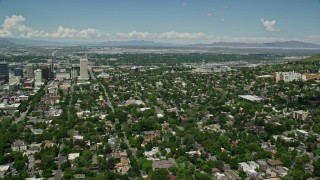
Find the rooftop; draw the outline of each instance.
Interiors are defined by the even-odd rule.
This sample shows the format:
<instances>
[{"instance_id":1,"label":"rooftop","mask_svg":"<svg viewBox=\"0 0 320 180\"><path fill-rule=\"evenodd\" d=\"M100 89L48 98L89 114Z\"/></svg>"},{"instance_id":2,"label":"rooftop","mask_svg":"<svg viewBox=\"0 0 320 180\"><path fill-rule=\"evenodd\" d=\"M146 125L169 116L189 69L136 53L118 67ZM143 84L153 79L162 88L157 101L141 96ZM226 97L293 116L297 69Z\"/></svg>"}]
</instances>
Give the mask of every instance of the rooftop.
<instances>
[{"instance_id":1,"label":"rooftop","mask_svg":"<svg viewBox=\"0 0 320 180\"><path fill-rule=\"evenodd\" d=\"M247 100L252 101L262 101L263 99L263 98L253 95L239 95L239 97L240 97Z\"/></svg>"}]
</instances>

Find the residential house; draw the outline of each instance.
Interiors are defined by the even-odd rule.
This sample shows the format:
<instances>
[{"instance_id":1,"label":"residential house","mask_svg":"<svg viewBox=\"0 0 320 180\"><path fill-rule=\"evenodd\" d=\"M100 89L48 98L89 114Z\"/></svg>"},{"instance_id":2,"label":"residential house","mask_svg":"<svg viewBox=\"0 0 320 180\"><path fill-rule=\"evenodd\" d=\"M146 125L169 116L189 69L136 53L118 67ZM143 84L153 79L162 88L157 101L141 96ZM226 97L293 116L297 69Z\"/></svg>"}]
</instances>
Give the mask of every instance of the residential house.
<instances>
[{"instance_id":1,"label":"residential house","mask_svg":"<svg viewBox=\"0 0 320 180\"><path fill-rule=\"evenodd\" d=\"M263 171L266 171L268 167L268 165L266 161L264 160L258 160L256 161L259 166L259 169Z\"/></svg>"},{"instance_id":2,"label":"residential house","mask_svg":"<svg viewBox=\"0 0 320 180\"><path fill-rule=\"evenodd\" d=\"M75 160L77 157L80 157L80 153L72 153L68 154L68 160L71 161Z\"/></svg>"},{"instance_id":3,"label":"residential house","mask_svg":"<svg viewBox=\"0 0 320 180\"><path fill-rule=\"evenodd\" d=\"M267 162L270 168L271 167L273 168L283 166L283 163L279 160L268 160Z\"/></svg>"},{"instance_id":4,"label":"residential house","mask_svg":"<svg viewBox=\"0 0 320 180\"><path fill-rule=\"evenodd\" d=\"M12 151L16 151L23 152L27 150L27 146L25 142L21 140L15 140L11 146Z\"/></svg>"},{"instance_id":5,"label":"residential house","mask_svg":"<svg viewBox=\"0 0 320 180\"><path fill-rule=\"evenodd\" d=\"M84 180L85 178L85 174L75 174L74 177L76 180Z\"/></svg>"},{"instance_id":6,"label":"residential house","mask_svg":"<svg viewBox=\"0 0 320 180\"><path fill-rule=\"evenodd\" d=\"M168 169L168 168L176 166L177 164L173 158L169 158L168 160L163 160L153 161L152 165L152 169L154 170L159 169Z\"/></svg>"},{"instance_id":7,"label":"residential house","mask_svg":"<svg viewBox=\"0 0 320 180\"><path fill-rule=\"evenodd\" d=\"M288 172L288 168L284 167L282 162L279 160L268 160L267 162L269 166L269 167L266 172L266 173L270 175L270 177L273 177L274 175L274 173L276 173L276 177L282 177L286 176Z\"/></svg>"},{"instance_id":8,"label":"residential house","mask_svg":"<svg viewBox=\"0 0 320 180\"><path fill-rule=\"evenodd\" d=\"M152 141L152 140L156 135L154 131L145 131L143 132L144 136L144 142L147 142L145 143Z\"/></svg>"},{"instance_id":9,"label":"residential house","mask_svg":"<svg viewBox=\"0 0 320 180\"><path fill-rule=\"evenodd\" d=\"M201 156L201 152L199 151L190 151L185 153L188 154L190 156L198 157Z\"/></svg>"},{"instance_id":10,"label":"residential house","mask_svg":"<svg viewBox=\"0 0 320 180\"><path fill-rule=\"evenodd\" d=\"M3 178L8 175L10 168L10 166L8 165L0 165L0 178Z\"/></svg>"},{"instance_id":11,"label":"residential house","mask_svg":"<svg viewBox=\"0 0 320 180\"><path fill-rule=\"evenodd\" d=\"M224 172L227 177L231 180L240 180L241 178L240 177L235 171L231 170L227 170Z\"/></svg>"},{"instance_id":12,"label":"residential house","mask_svg":"<svg viewBox=\"0 0 320 180\"><path fill-rule=\"evenodd\" d=\"M73 144L82 145L84 142L84 137L80 135L74 135L72 139L73 140Z\"/></svg>"},{"instance_id":13,"label":"residential house","mask_svg":"<svg viewBox=\"0 0 320 180\"><path fill-rule=\"evenodd\" d=\"M159 151L159 148L157 147L153 147L151 151L146 151L143 153L147 158L149 160L154 160L154 159L157 153L158 155Z\"/></svg>"},{"instance_id":14,"label":"residential house","mask_svg":"<svg viewBox=\"0 0 320 180\"><path fill-rule=\"evenodd\" d=\"M247 162L249 163L243 162L238 164L239 169L244 171L247 175L249 177L255 177L259 174L258 173L256 170L260 167L259 166L256 162L252 161Z\"/></svg>"},{"instance_id":15,"label":"residential house","mask_svg":"<svg viewBox=\"0 0 320 180\"><path fill-rule=\"evenodd\" d=\"M28 155L32 155L38 152L40 152L41 148L42 143L41 145L41 143L37 144L30 144L29 148L28 149L25 154Z\"/></svg>"},{"instance_id":16,"label":"residential house","mask_svg":"<svg viewBox=\"0 0 320 180\"><path fill-rule=\"evenodd\" d=\"M213 177L218 180L229 180L229 179L224 173L220 173L219 172L215 173Z\"/></svg>"},{"instance_id":17,"label":"residential house","mask_svg":"<svg viewBox=\"0 0 320 180\"><path fill-rule=\"evenodd\" d=\"M293 111L291 115L293 119L300 120L304 120L302 121L306 120L309 114L307 111L304 111L300 110L298 111Z\"/></svg>"},{"instance_id":18,"label":"residential house","mask_svg":"<svg viewBox=\"0 0 320 180\"><path fill-rule=\"evenodd\" d=\"M308 163L306 163L304 168L305 172L306 172L310 174L312 174L314 171L314 166L312 164Z\"/></svg>"}]
</instances>

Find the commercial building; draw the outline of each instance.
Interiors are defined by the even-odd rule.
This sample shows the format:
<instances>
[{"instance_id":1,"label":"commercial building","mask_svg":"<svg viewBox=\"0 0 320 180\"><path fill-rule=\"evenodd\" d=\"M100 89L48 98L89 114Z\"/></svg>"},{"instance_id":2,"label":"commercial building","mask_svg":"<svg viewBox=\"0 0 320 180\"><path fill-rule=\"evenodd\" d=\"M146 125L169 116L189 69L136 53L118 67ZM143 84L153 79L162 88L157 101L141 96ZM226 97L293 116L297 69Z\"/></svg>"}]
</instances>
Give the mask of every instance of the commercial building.
<instances>
[{"instance_id":1,"label":"commercial building","mask_svg":"<svg viewBox=\"0 0 320 180\"><path fill-rule=\"evenodd\" d=\"M9 85L13 84L17 83L15 84L20 84L21 82L21 77L19 76L10 76L9 81Z\"/></svg>"},{"instance_id":2,"label":"commercial building","mask_svg":"<svg viewBox=\"0 0 320 180\"><path fill-rule=\"evenodd\" d=\"M6 62L0 62L0 81L8 82L9 80L9 70L8 63Z\"/></svg>"},{"instance_id":3,"label":"commercial building","mask_svg":"<svg viewBox=\"0 0 320 180\"><path fill-rule=\"evenodd\" d=\"M88 70L88 59L86 58L80 58L80 77L79 79L87 80L89 79Z\"/></svg>"},{"instance_id":4,"label":"commercial building","mask_svg":"<svg viewBox=\"0 0 320 180\"><path fill-rule=\"evenodd\" d=\"M56 79L70 79L71 77L70 72L56 72Z\"/></svg>"},{"instance_id":5,"label":"commercial building","mask_svg":"<svg viewBox=\"0 0 320 180\"><path fill-rule=\"evenodd\" d=\"M42 70L40 69L38 69L34 71L35 81L35 86L39 86L43 85L43 83Z\"/></svg>"},{"instance_id":6,"label":"commercial building","mask_svg":"<svg viewBox=\"0 0 320 180\"><path fill-rule=\"evenodd\" d=\"M34 77L34 65L32 64L28 64L26 67L26 78L29 79L33 79Z\"/></svg>"},{"instance_id":7,"label":"commercial building","mask_svg":"<svg viewBox=\"0 0 320 180\"><path fill-rule=\"evenodd\" d=\"M73 65L71 69L71 78L73 79L78 77L78 72L80 71L80 67L79 66L75 66Z\"/></svg>"},{"instance_id":8,"label":"commercial building","mask_svg":"<svg viewBox=\"0 0 320 180\"><path fill-rule=\"evenodd\" d=\"M195 73L205 73L203 74L210 73L216 73L225 72L232 71L231 67L223 65L213 65L205 64L207 65L203 65L192 70Z\"/></svg>"},{"instance_id":9,"label":"commercial building","mask_svg":"<svg viewBox=\"0 0 320 180\"><path fill-rule=\"evenodd\" d=\"M41 64L40 63L39 68L42 72L42 78L47 81L48 80L50 79L50 69L48 64Z\"/></svg>"},{"instance_id":10,"label":"commercial building","mask_svg":"<svg viewBox=\"0 0 320 180\"><path fill-rule=\"evenodd\" d=\"M23 78L23 69L21 68L15 68L14 71L14 76L21 76L19 77Z\"/></svg>"},{"instance_id":11,"label":"commercial building","mask_svg":"<svg viewBox=\"0 0 320 180\"><path fill-rule=\"evenodd\" d=\"M302 76L302 80L307 81L307 80L316 79L320 79L320 74L314 74L308 73L304 73Z\"/></svg>"},{"instance_id":12,"label":"commercial building","mask_svg":"<svg viewBox=\"0 0 320 180\"><path fill-rule=\"evenodd\" d=\"M48 61L49 69L49 79L53 79L54 77L54 68L53 59L49 59Z\"/></svg>"},{"instance_id":13,"label":"commercial building","mask_svg":"<svg viewBox=\"0 0 320 180\"><path fill-rule=\"evenodd\" d=\"M275 72L273 75L275 81L277 82L279 81L290 82L294 80L300 80L302 79L302 75L300 73L290 72Z\"/></svg>"}]
</instances>

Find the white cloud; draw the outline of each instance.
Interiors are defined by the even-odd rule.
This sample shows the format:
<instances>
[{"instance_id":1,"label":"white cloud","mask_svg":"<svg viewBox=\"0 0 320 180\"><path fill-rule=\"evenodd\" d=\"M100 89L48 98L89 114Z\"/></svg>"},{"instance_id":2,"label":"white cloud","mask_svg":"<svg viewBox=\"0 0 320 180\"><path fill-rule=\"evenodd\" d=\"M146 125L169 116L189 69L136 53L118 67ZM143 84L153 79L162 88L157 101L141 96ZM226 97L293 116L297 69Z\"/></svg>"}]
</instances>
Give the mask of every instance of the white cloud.
<instances>
[{"instance_id":1,"label":"white cloud","mask_svg":"<svg viewBox=\"0 0 320 180\"><path fill-rule=\"evenodd\" d=\"M89 38L93 38L95 37L100 38L105 37L110 35L108 34L104 34L102 33L98 30L92 28L88 28L88 29L81 30L79 33L82 37Z\"/></svg>"},{"instance_id":2,"label":"white cloud","mask_svg":"<svg viewBox=\"0 0 320 180\"><path fill-rule=\"evenodd\" d=\"M213 15L214 14L209 12L206 14L208 17L212 17Z\"/></svg>"},{"instance_id":3,"label":"white cloud","mask_svg":"<svg viewBox=\"0 0 320 180\"><path fill-rule=\"evenodd\" d=\"M188 4L185 2L183 2L182 5L184 7Z\"/></svg>"},{"instance_id":4,"label":"white cloud","mask_svg":"<svg viewBox=\"0 0 320 180\"><path fill-rule=\"evenodd\" d=\"M91 39L108 38L113 39L111 38L132 39L198 39L205 38L205 34L203 32L191 33L184 33L172 31L159 33L155 33L134 31L127 33L116 33L113 35L103 33L96 29L90 28L78 30L78 29L61 26L58 27L56 31L52 32L48 32L34 29L25 25L25 18L20 15L14 15L10 17L6 17L1 29L0 30L0 37L10 37L23 38L58 39Z\"/></svg>"},{"instance_id":5,"label":"white cloud","mask_svg":"<svg viewBox=\"0 0 320 180\"><path fill-rule=\"evenodd\" d=\"M266 31L267 30L269 32L278 32L282 30L276 28L276 20L264 20L262 17L261 20L262 24Z\"/></svg>"},{"instance_id":6,"label":"white cloud","mask_svg":"<svg viewBox=\"0 0 320 180\"><path fill-rule=\"evenodd\" d=\"M121 32L110 34L105 33L93 28L82 29L78 29L70 27L59 26L55 31L51 32L40 30L35 29L25 24L26 18L20 15L14 15L6 18L0 28L0 37L30 38L37 39L42 39L77 40L83 40L88 41L92 40L96 41L117 40L131 40L135 39L152 40L160 42L192 43L203 43L222 42L220 41L229 42L250 42L255 43L279 41L298 40L306 42L318 43L320 40L320 34L311 35L300 37L293 39L289 39L269 37L250 37L242 36L244 37L224 36L214 36L206 34L203 32L187 33L189 32L178 32L174 31L160 32L133 31L126 33ZM276 28L276 20L267 20L261 19L261 21L266 30L272 32L283 31ZM224 19L222 18L219 20L224 21Z\"/></svg>"},{"instance_id":7,"label":"white cloud","mask_svg":"<svg viewBox=\"0 0 320 180\"><path fill-rule=\"evenodd\" d=\"M23 16L19 15L14 15L10 17L7 16L5 19L3 24L2 25L2 29L0 29L0 37L14 37L31 38L35 37L44 36L46 33L43 31L35 30L31 28L24 25L25 19Z\"/></svg>"},{"instance_id":8,"label":"white cloud","mask_svg":"<svg viewBox=\"0 0 320 180\"><path fill-rule=\"evenodd\" d=\"M220 22L221 20L222 22L226 20L224 18L220 18Z\"/></svg>"},{"instance_id":9,"label":"white cloud","mask_svg":"<svg viewBox=\"0 0 320 180\"><path fill-rule=\"evenodd\" d=\"M62 26L59 26L56 31L52 32L47 32L40 30L36 30L32 28L25 25L25 19L23 16L19 15L14 15L10 17L7 16L4 21L2 25L2 29L0 29L0 37L7 37L28 38L44 38L65 39L71 39L78 38L82 39L107 37L108 35L109 34L104 34L102 33L98 30L91 28L80 30L78 30L74 28L66 28Z\"/></svg>"}]
</instances>

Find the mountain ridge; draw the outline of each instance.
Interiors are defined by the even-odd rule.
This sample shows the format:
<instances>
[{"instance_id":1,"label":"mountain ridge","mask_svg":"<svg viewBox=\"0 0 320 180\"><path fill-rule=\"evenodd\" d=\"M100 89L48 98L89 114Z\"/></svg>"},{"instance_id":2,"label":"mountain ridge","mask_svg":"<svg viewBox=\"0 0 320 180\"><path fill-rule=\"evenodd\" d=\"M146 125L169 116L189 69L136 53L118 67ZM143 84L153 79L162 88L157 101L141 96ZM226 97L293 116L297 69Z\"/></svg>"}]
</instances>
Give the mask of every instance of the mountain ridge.
<instances>
[{"instance_id":1,"label":"mountain ridge","mask_svg":"<svg viewBox=\"0 0 320 180\"><path fill-rule=\"evenodd\" d=\"M320 49L320 45L298 41L279 41L263 43L255 43L233 42L217 42L206 44L202 43L196 44L177 44L173 43L159 42L144 40L113 41L93 42L81 42L77 41L63 42L56 41L38 40L27 39L13 38L0 38L0 46L60 46L93 46L116 47L176 47L209 48L258 48L301 48Z\"/></svg>"},{"instance_id":2,"label":"mountain ridge","mask_svg":"<svg viewBox=\"0 0 320 180\"><path fill-rule=\"evenodd\" d=\"M219 42L208 44L198 44L192 45L190 46L197 47L227 47L242 48L240 47L247 48L311 48L320 49L320 45L309 43L299 41L295 41L291 40L293 41L280 41L264 43L252 43L232 42Z\"/></svg>"}]
</instances>

